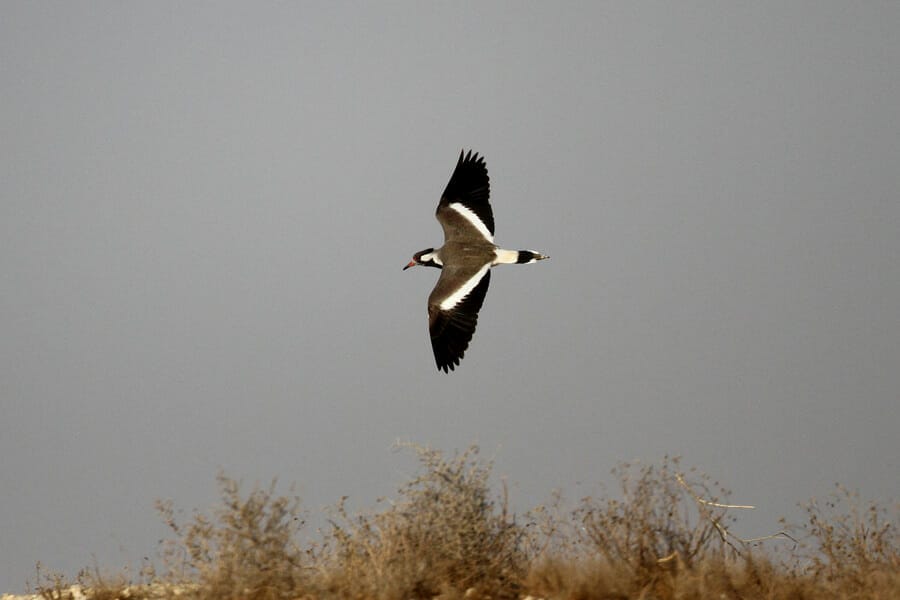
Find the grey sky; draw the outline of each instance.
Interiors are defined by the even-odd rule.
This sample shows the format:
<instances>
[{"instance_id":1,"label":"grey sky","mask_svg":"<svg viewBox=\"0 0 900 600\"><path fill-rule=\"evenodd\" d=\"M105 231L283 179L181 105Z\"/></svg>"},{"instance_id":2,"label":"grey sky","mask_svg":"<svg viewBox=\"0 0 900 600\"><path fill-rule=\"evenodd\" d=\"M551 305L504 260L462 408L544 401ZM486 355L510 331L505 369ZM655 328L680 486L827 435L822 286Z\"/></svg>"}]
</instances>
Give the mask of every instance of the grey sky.
<instances>
[{"instance_id":1,"label":"grey sky","mask_svg":"<svg viewBox=\"0 0 900 600\"><path fill-rule=\"evenodd\" d=\"M365 506L407 479L414 463L389 449L397 437L453 451L478 441L510 483L518 510L543 502L559 486L573 499L595 490L618 460L678 454L735 490L735 500L760 507L742 520L740 534L769 534L799 501L826 494L837 480L873 497L897 497L900 469L900 4L817 2L739 3L318 3L4 3L0 31L0 591L21 590L36 561L70 573L93 561L111 569L153 554L164 530L151 505L167 497L186 509L215 503L217 469L247 482L294 481L306 505L314 511L344 495ZM459 370L449 376L436 372L428 340L425 301L438 272L424 269L400 272L414 251L442 242L433 211L462 147L487 156L499 244L547 252L550 262L496 269L475 338Z\"/></svg>"}]
</instances>

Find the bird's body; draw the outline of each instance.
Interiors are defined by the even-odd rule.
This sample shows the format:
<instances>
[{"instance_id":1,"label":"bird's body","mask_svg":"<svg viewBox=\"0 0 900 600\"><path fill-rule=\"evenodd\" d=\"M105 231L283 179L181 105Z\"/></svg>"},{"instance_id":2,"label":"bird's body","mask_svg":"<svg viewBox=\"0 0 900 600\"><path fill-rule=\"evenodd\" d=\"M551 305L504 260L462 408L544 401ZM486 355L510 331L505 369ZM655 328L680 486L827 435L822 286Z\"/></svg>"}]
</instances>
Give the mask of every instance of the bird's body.
<instances>
[{"instance_id":1,"label":"bird's body","mask_svg":"<svg viewBox=\"0 0 900 600\"><path fill-rule=\"evenodd\" d=\"M461 154L455 170L442 196L435 215L443 229L445 242L439 249L429 248L415 254L412 261L403 269L418 265L438 267L443 271L428 299L429 327L434 355L438 369L447 372L459 364L475 330L478 312L482 306L490 280L490 269L497 264L526 264L550 257L533 251L500 249L493 241L494 221L489 199L489 180L484 159L471 152Z\"/></svg>"}]
</instances>

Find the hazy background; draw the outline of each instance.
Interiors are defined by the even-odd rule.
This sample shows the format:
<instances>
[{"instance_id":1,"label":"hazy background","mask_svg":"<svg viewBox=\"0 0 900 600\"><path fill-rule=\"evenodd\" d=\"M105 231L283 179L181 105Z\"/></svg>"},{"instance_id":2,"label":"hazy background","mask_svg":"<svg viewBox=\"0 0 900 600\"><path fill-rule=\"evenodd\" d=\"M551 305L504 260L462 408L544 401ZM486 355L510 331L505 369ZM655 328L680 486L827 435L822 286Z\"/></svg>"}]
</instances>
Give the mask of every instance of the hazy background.
<instances>
[{"instance_id":1,"label":"hazy background","mask_svg":"<svg viewBox=\"0 0 900 600\"><path fill-rule=\"evenodd\" d=\"M414 459L390 449L397 437L455 451L477 441L508 482L518 511L545 501L558 486L573 500L613 481L608 472L619 460L678 454L735 490L734 500L760 507L740 522L740 535L771 534L780 515L798 515L795 503L830 493L836 480L883 500L900 493L900 4L809 1L786 3L196 3L4 2L0 36L0 592L22 590L37 561L70 574L94 562L112 570L154 555L166 530L152 508L155 498L170 498L188 511L218 502L217 470L246 482L290 481L313 513L345 494L359 508L392 491L415 471ZM449 376L436 372L427 332L425 303L438 271L400 271L415 251L442 243L433 212L461 148L474 148L488 159L499 244L549 252L550 262L495 270L476 336L460 369Z\"/></svg>"}]
</instances>

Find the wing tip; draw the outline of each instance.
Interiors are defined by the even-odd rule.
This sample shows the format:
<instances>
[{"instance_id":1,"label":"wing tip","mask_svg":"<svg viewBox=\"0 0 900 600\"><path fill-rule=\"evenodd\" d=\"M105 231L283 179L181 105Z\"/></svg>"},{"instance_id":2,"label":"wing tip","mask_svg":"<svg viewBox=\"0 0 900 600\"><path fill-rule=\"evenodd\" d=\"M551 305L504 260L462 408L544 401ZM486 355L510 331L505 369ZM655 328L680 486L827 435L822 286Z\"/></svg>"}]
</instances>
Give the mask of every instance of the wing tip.
<instances>
[{"instance_id":1,"label":"wing tip","mask_svg":"<svg viewBox=\"0 0 900 600\"><path fill-rule=\"evenodd\" d=\"M466 163L484 164L485 160L483 156L479 155L479 153L470 148L467 152L465 148L462 148L460 154L458 161L458 165Z\"/></svg>"},{"instance_id":2,"label":"wing tip","mask_svg":"<svg viewBox=\"0 0 900 600\"><path fill-rule=\"evenodd\" d=\"M460 365L462 359L464 358L465 352L468 348L468 340L464 341L463 346L461 350L457 348L455 352L448 344L448 339L432 339L433 352L437 369L446 373L454 371L456 367Z\"/></svg>"},{"instance_id":3,"label":"wing tip","mask_svg":"<svg viewBox=\"0 0 900 600\"><path fill-rule=\"evenodd\" d=\"M439 372L442 371L447 374L453 371L459 363L450 362L443 364L437 364L437 369Z\"/></svg>"}]
</instances>

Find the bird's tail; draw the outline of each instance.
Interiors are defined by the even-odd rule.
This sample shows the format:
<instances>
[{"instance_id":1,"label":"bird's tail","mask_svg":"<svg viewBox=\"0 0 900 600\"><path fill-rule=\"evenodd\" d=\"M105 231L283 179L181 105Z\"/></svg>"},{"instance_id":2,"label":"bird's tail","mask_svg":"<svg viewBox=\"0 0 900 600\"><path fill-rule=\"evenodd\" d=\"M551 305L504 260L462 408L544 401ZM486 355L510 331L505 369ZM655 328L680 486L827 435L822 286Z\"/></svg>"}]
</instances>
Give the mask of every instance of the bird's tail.
<instances>
[{"instance_id":1,"label":"bird's tail","mask_svg":"<svg viewBox=\"0 0 900 600\"><path fill-rule=\"evenodd\" d=\"M507 250L499 248L495 250L496 257L492 265L503 264L528 264L549 258L549 256L530 250Z\"/></svg>"}]
</instances>

